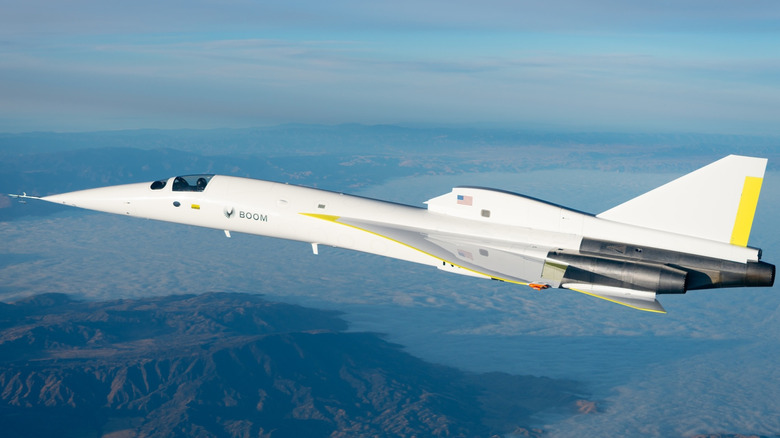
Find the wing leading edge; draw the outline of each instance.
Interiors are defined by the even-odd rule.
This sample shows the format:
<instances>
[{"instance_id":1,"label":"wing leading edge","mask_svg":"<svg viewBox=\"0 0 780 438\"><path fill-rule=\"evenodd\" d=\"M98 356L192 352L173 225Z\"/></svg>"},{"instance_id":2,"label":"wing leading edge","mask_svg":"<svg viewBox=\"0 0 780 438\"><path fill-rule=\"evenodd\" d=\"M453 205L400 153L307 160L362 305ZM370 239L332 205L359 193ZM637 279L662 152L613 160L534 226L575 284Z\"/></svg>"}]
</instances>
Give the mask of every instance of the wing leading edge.
<instances>
[{"instance_id":1,"label":"wing leading edge","mask_svg":"<svg viewBox=\"0 0 780 438\"><path fill-rule=\"evenodd\" d=\"M463 269L472 273L503 281L525 285L530 285L529 279L540 278L544 264L544 257L549 249L522 248L515 246L508 248L500 242L493 242L486 240L479 241L457 236L433 233L425 230L395 226L391 224L330 215L301 213L307 216L329 221L363 231L395 242L421 252L452 266Z\"/></svg>"}]
</instances>

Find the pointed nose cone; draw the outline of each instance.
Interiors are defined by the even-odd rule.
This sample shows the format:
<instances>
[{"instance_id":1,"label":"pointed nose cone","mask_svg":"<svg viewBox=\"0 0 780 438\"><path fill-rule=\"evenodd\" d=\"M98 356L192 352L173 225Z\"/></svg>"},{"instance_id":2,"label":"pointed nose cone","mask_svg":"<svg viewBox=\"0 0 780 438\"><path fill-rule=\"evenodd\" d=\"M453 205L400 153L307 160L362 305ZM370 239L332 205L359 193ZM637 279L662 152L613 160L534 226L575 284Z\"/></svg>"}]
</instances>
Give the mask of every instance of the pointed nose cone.
<instances>
[{"instance_id":1,"label":"pointed nose cone","mask_svg":"<svg viewBox=\"0 0 780 438\"><path fill-rule=\"evenodd\" d=\"M48 196L40 198L45 201L87 209L112 213L133 215L134 204L142 200L148 196L150 183L138 183L83 190Z\"/></svg>"}]
</instances>

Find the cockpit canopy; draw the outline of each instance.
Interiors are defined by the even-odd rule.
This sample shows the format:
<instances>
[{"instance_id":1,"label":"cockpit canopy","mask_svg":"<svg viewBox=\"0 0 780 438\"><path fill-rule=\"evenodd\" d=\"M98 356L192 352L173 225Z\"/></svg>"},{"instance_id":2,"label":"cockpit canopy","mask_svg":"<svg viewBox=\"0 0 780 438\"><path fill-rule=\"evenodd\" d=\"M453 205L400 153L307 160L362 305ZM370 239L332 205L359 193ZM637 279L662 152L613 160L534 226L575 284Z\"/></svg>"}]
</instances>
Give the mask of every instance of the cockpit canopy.
<instances>
[{"instance_id":1,"label":"cockpit canopy","mask_svg":"<svg viewBox=\"0 0 780 438\"><path fill-rule=\"evenodd\" d=\"M171 179L173 180L172 187L172 191L187 191L202 192L206 187L213 176L213 174L194 174L192 175L177 176L177 177ZM160 190L165 188L169 180L159 180L152 183L150 187L153 190Z\"/></svg>"}]
</instances>

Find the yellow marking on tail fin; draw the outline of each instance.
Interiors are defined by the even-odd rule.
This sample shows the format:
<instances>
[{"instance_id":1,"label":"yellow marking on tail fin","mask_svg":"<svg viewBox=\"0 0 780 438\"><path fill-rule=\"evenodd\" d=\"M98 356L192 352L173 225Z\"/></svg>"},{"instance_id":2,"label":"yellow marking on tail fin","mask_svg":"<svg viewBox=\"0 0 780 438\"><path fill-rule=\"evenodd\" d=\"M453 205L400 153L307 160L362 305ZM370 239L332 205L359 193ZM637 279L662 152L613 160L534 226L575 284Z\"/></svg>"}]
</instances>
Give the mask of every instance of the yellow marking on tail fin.
<instances>
[{"instance_id":1,"label":"yellow marking on tail fin","mask_svg":"<svg viewBox=\"0 0 780 438\"><path fill-rule=\"evenodd\" d=\"M746 247L747 245L762 184L763 178L746 176L745 180L734 225L730 241L731 244Z\"/></svg>"}]
</instances>

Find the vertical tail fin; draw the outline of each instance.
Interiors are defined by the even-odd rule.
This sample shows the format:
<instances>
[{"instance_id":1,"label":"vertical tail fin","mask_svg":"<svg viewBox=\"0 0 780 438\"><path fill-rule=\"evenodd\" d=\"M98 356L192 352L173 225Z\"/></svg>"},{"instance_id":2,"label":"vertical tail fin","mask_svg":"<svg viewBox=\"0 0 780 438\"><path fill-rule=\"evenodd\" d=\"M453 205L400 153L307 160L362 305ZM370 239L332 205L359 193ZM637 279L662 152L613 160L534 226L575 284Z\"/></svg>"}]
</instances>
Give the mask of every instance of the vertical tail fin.
<instances>
[{"instance_id":1,"label":"vertical tail fin","mask_svg":"<svg viewBox=\"0 0 780 438\"><path fill-rule=\"evenodd\" d=\"M596 217L618 222L729 243L743 247L747 245L766 166L768 159L730 155L604 212Z\"/></svg>"}]
</instances>

